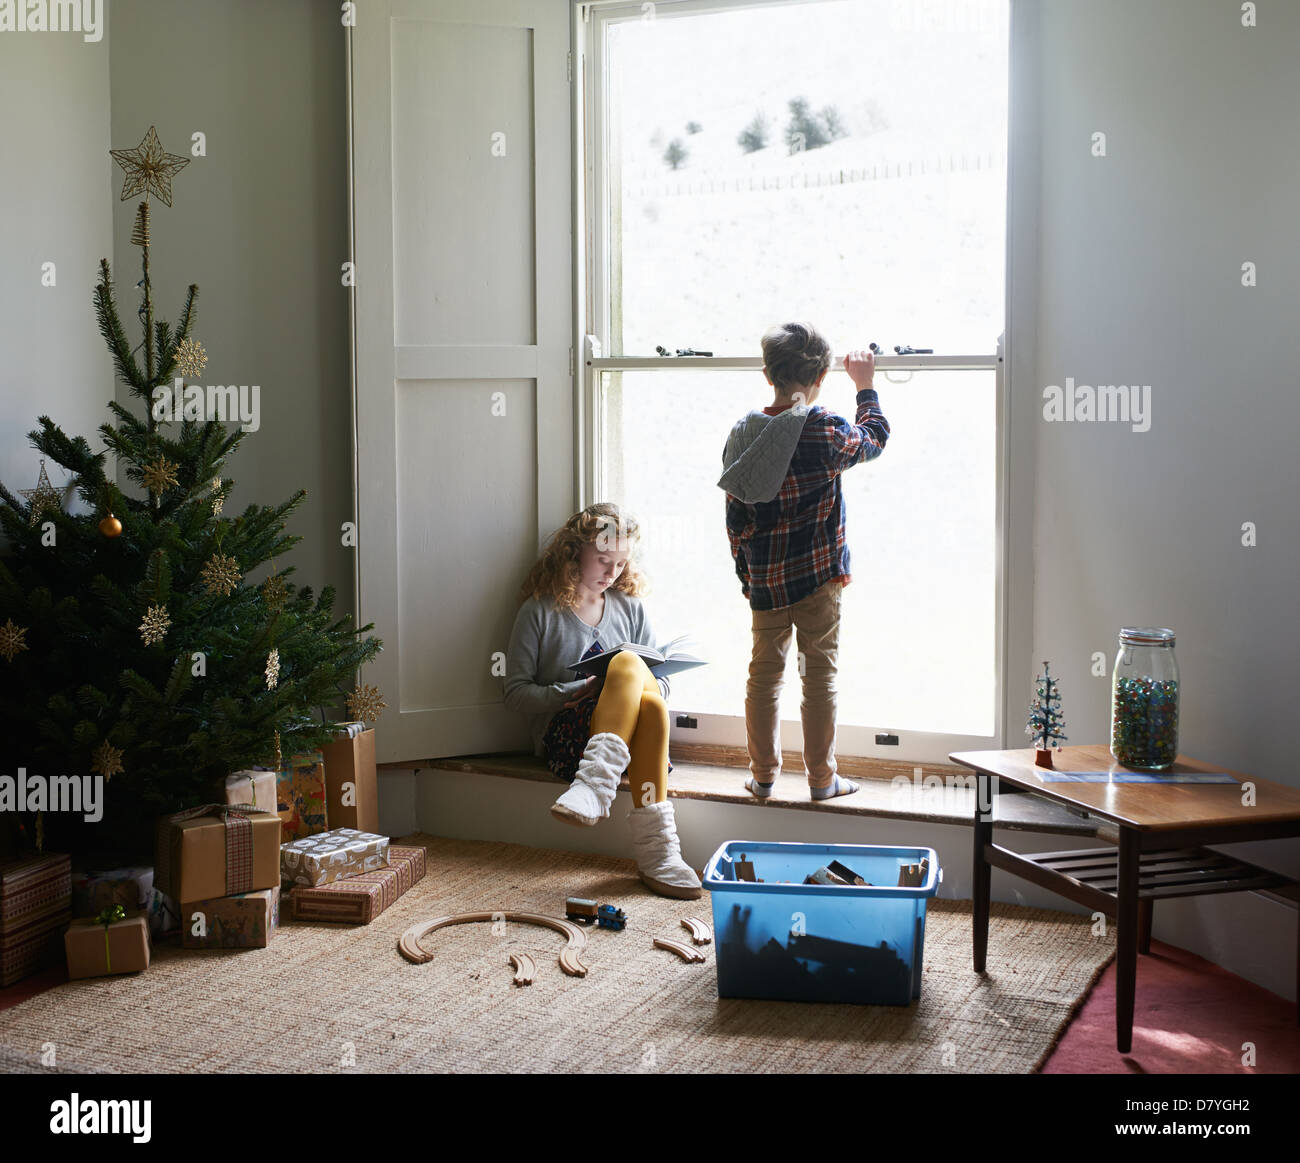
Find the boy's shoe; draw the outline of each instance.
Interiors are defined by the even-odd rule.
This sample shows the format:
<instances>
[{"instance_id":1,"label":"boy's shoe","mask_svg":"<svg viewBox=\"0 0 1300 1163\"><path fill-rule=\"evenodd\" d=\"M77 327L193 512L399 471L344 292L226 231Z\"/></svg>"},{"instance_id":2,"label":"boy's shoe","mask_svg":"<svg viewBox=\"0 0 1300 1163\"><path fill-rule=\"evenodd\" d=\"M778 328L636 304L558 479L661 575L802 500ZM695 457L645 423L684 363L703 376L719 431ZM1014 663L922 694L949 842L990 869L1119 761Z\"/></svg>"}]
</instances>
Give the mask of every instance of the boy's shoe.
<instances>
[{"instance_id":1,"label":"boy's shoe","mask_svg":"<svg viewBox=\"0 0 1300 1163\"><path fill-rule=\"evenodd\" d=\"M768 798L772 795L774 787L774 782L770 783L762 783L751 777L747 779L745 785L746 789L758 799L763 799Z\"/></svg>"},{"instance_id":2,"label":"boy's shoe","mask_svg":"<svg viewBox=\"0 0 1300 1163\"><path fill-rule=\"evenodd\" d=\"M680 899L694 900L701 897L703 890L699 877L681 858L673 805L667 800L630 811L628 818L639 875L645 884L659 895Z\"/></svg>"},{"instance_id":3,"label":"boy's shoe","mask_svg":"<svg viewBox=\"0 0 1300 1163\"><path fill-rule=\"evenodd\" d=\"M551 807L552 815L564 822L580 826L591 826L609 815L609 808L616 794L621 776L630 763L630 752L624 740L613 732L601 732L589 738L574 779L568 788Z\"/></svg>"},{"instance_id":4,"label":"boy's shoe","mask_svg":"<svg viewBox=\"0 0 1300 1163\"><path fill-rule=\"evenodd\" d=\"M843 778L838 775L833 776L832 783L824 788L816 788L810 787L810 796L812 800L819 801L842 795L850 794L859 790L859 785Z\"/></svg>"}]
</instances>

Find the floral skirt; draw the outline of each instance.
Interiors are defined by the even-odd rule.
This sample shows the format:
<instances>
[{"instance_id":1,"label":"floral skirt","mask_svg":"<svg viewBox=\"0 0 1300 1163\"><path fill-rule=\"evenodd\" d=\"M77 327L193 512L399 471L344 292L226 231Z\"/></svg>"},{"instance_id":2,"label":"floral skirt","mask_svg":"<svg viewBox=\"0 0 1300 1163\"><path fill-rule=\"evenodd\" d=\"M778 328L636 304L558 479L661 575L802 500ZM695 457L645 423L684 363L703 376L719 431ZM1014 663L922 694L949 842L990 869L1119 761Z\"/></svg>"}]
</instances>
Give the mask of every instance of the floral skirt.
<instances>
[{"instance_id":1,"label":"floral skirt","mask_svg":"<svg viewBox=\"0 0 1300 1163\"><path fill-rule=\"evenodd\" d=\"M569 782L573 780L591 734L590 725L597 697L582 700L576 707L562 709L554 715L548 724L542 740L543 753L550 771L559 778ZM672 772L673 766L669 759L668 770Z\"/></svg>"}]
</instances>

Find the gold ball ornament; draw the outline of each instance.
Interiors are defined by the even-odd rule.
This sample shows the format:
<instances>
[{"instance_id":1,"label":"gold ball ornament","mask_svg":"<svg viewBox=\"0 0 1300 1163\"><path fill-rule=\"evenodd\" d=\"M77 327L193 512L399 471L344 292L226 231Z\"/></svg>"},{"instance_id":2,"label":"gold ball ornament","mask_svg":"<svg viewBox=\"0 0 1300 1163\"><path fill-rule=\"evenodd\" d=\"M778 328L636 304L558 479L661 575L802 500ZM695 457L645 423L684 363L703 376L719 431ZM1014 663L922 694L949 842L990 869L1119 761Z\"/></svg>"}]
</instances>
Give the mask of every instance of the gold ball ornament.
<instances>
[{"instance_id":1,"label":"gold ball ornament","mask_svg":"<svg viewBox=\"0 0 1300 1163\"><path fill-rule=\"evenodd\" d=\"M98 528L102 535L109 538L114 538L120 535L123 527L120 521L110 512L104 519L99 522Z\"/></svg>"}]
</instances>

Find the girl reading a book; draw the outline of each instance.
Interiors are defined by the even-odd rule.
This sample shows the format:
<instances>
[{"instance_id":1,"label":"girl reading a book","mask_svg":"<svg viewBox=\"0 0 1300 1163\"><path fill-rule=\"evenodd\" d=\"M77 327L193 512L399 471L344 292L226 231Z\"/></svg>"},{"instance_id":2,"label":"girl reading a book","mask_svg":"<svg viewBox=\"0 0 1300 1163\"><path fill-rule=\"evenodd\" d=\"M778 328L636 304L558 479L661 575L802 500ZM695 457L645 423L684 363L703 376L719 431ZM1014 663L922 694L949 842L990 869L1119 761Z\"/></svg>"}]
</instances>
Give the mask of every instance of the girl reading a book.
<instances>
[{"instance_id":1,"label":"girl reading a book","mask_svg":"<svg viewBox=\"0 0 1300 1163\"><path fill-rule=\"evenodd\" d=\"M524 582L507 653L505 707L529 715L535 753L544 756L552 773L571 784L550 809L558 820L587 827L608 816L622 775L627 772L634 805L628 816L640 878L658 895L697 900L703 891L698 876L681 858L673 806L666 793L668 761L668 679L656 678L640 655L623 648L610 660L603 676L576 677L570 667L626 643L655 646L654 634L640 596L647 584L632 560L640 536L636 521L613 505L600 502L574 515L553 535Z\"/></svg>"}]
</instances>

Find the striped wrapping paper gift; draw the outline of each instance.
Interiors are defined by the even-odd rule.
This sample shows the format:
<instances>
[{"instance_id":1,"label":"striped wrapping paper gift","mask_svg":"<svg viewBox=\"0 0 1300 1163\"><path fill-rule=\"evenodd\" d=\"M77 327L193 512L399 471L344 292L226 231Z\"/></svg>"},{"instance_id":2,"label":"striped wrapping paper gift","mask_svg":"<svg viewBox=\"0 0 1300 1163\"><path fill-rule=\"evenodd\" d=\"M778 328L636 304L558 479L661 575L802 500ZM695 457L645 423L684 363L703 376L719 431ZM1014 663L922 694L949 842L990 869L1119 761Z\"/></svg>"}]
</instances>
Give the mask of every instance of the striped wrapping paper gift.
<instances>
[{"instance_id":1,"label":"striped wrapping paper gift","mask_svg":"<svg viewBox=\"0 0 1300 1163\"><path fill-rule=\"evenodd\" d=\"M61 958L63 949L62 936L70 921L71 907L71 881L70 858L67 854L42 854L0 866L0 986L7 986Z\"/></svg>"},{"instance_id":2,"label":"striped wrapping paper gift","mask_svg":"<svg viewBox=\"0 0 1300 1163\"><path fill-rule=\"evenodd\" d=\"M320 921L357 924L368 924L426 875L426 851L423 847L390 845L388 849L389 866L317 886L296 885L291 892L292 916L295 921Z\"/></svg>"}]
</instances>

